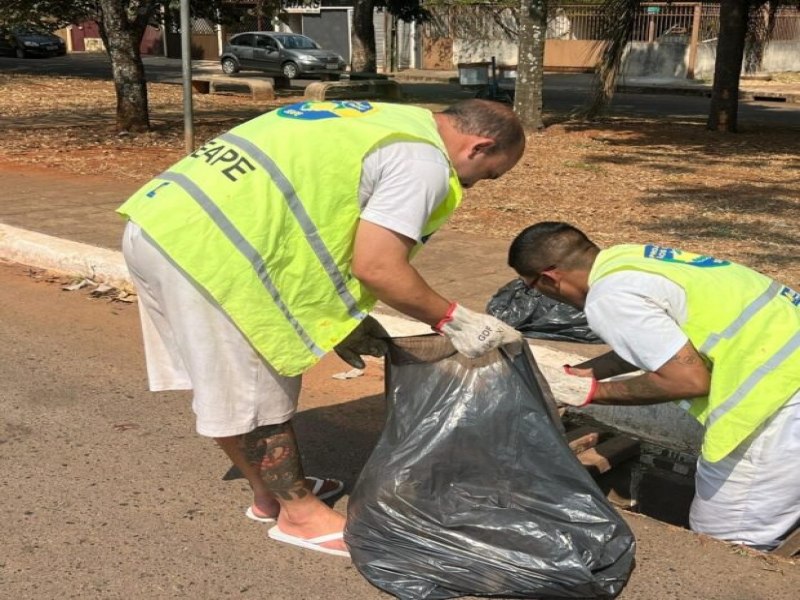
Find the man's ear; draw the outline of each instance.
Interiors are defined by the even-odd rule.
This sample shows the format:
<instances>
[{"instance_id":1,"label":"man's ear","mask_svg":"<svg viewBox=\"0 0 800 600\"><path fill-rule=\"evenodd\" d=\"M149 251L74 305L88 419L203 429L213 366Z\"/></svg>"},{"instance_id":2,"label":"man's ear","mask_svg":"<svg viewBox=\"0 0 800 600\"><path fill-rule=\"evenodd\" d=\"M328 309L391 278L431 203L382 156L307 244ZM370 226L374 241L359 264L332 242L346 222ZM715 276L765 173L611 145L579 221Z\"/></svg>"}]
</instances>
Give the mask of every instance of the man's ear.
<instances>
[{"instance_id":1,"label":"man's ear","mask_svg":"<svg viewBox=\"0 0 800 600\"><path fill-rule=\"evenodd\" d=\"M490 138L481 137L475 139L470 146L470 151L468 157L469 159L473 159L479 154L486 154L495 145L495 141Z\"/></svg>"},{"instance_id":2,"label":"man's ear","mask_svg":"<svg viewBox=\"0 0 800 600\"><path fill-rule=\"evenodd\" d=\"M556 267L543 271L540 275L540 281L556 289L564 278L565 276L564 272Z\"/></svg>"}]
</instances>

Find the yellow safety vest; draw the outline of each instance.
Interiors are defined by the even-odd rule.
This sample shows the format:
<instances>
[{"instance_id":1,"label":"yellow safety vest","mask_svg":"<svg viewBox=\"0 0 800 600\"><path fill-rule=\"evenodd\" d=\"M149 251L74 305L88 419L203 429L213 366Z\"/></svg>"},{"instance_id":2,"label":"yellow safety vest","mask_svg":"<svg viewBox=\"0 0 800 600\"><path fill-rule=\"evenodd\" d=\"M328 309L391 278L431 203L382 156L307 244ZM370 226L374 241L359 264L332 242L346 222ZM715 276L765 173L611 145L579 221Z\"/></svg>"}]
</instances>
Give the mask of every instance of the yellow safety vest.
<instances>
[{"instance_id":1,"label":"yellow safety vest","mask_svg":"<svg viewBox=\"0 0 800 600\"><path fill-rule=\"evenodd\" d=\"M600 251L588 278L590 286L611 273L626 270L644 271L664 276L683 288L687 296L687 320L681 327L712 370L709 396L693 399L689 412L706 427L701 454L710 462L717 462L729 454L800 389L800 294L760 273L731 262L654 245L621 245Z\"/></svg>"},{"instance_id":2,"label":"yellow safety vest","mask_svg":"<svg viewBox=\"0 0 800 600\"><path fill-rule=\"evenodd\" d=\"M279 373L289 376L301 374L344 339L375 304L376 300L351 273L353 242L360 215L358 194L363 158L376 147L400 140L430 143L447 153L431 112L417 107L366 102L303 102L280 108L241 125L212 140L137 191L117 211L137 223L149 238L223 309L251 344ZM451 166L449 194L426 222L422 235L425 240L444 223L460 203L463 190Z\"/></svg>"}]
</instances>

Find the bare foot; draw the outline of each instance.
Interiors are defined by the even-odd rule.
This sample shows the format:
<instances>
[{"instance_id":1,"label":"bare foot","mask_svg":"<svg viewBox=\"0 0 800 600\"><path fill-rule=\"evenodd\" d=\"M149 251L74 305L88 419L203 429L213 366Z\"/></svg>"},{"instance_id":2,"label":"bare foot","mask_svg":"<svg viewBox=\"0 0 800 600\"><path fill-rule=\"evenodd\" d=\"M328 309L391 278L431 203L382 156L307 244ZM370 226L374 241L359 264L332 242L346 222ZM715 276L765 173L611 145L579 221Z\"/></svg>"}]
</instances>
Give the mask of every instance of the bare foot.
<instances>
[{"instance_id":1,"label":"bare foot","mask_svg":"<svg viewBox=\"0 0 800 600\"><path fill-rule=\"evenodd\" d=\"M343 531L346 520L345 516L333 510L315 497L285 503L278 517L277 524L281 531L286 534L304 539L310 539ZM347 547L341 539L337 539L319 544L327 548L347 551Z\"/></svg>"},{"instance_id":2,"label":"bare foot","mask_svg":"<svg viewBox=\"0 0 800 600\"><path fill-rule=\"evenodd\" d=\"M338 495L342 489L342 482L336 479L324 479L313 477L306 477L305 482L306 488L311 491L315 491L315 495L320 498L325 499ZM262 496L264 497L254 499L252 510L255 516L262 518L276 518L280 510L280 506L276 500L270 496ZM317 488L321 480L323 484Z\"/></svg>"}]
</instances>

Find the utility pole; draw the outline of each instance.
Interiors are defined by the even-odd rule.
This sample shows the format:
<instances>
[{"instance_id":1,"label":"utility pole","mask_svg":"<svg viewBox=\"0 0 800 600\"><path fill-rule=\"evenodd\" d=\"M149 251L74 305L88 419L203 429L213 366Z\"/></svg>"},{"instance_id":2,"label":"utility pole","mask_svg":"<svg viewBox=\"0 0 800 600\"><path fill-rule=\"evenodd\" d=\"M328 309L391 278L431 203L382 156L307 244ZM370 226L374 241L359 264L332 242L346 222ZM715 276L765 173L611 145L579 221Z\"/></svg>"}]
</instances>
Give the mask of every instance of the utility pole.
<instances>
[{"instance_id":1,"label":"utility pole","mask_svg":"<svg viewBox=\"0 0 800 600\"><path fill-rule=\"evenodd\" d=\"M182 66L184 128L185 148L187 154L193 153L194 149L193 107L192 100L191 49L191 35L190 4L189 0L180 0L181 57Z\"/></svg>"}]
</instances>

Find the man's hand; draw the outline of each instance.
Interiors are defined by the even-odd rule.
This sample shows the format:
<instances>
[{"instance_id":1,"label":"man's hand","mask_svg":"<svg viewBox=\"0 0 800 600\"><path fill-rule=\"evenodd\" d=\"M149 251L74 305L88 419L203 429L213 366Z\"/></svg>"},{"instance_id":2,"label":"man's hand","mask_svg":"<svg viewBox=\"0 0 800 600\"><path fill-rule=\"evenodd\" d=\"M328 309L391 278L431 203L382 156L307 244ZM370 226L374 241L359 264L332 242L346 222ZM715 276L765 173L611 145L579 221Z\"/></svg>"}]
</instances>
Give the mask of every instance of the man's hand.
<instances>
[{"instance_id":1,"label":"man's hand","mask_svg":"<svg viewBox=\"0 0 800 600\"><path fill-rule=\"evenodd\" d=\"M565 395L557 399L559 403L577 407L582 407L591 403L597 390L598 381L593 377L592 369L582 369L573 367L570 365L563 365L564 372L570 376L571 387L577 388L577 394L573 395Z\"/></svg>"},{"instance_id":2,"label":"man's hand","mask_svg":"<svg viewBox=\"0 0 800 600\"><path fill-rule=\"evenodd\" d=\"M579 366L568 365L564 364L563 368L566 374L569 375L579 377L594 377L594 372L593 368L577 367Z\"/></svg>"},{"instance_id":3,"label":"man's hand","mask_svg":"<svg viewBox=\"0 0 800 600\"><path fill-rule=\"evenodd\" d=\"M379 357L384 356L388 350L388 345L386 341L390 336L376 319L368 315L347 337L334 348L337 355L350 365L358 369L365 369L365 364L360 355L369 355Z\"/></svg>"},{"instance_id":4,"label":"man's hand","mask_svg":"<svg viewBox=\"0 0 800 600\"><path fill-rule=\"evenodd\" d=\"M447 336L457 351L470 358L477 358L498 347L509 343L520 342L522 338L521 334L511 326L489 315L472 311L456 303L452 303L443 319L434 326L435 330Z\"/></svg>"}]
</instances>

